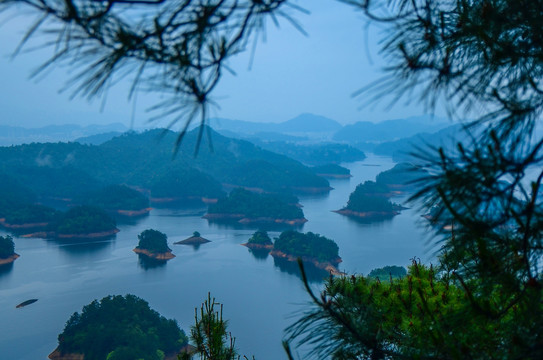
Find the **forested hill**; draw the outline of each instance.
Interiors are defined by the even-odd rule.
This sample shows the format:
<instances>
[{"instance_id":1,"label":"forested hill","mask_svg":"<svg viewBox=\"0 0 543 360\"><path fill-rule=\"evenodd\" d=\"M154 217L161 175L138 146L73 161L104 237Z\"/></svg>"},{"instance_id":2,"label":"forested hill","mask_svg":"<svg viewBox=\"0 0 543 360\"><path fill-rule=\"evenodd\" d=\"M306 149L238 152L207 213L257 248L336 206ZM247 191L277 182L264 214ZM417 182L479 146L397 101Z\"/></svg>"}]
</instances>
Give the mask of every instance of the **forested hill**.
<instances>
[{"instance_id":1,"label":"forested hill","mask_svg":"<svg viewBox=\"0 0 543 360\"><path fill-rule=\"evenodd\" d=\"M171 131L156 129L140 133L126 133L97 146L74 143L38 143L0 148L0 170L20 179L25 184L41 196L39 183L60 179L67 183L72 178L77 179L72 185L85 184L93 188L108 184L122 184L147 189L153 188L155 183L162 182L165 175L176 171L179 178L183 178L183 174L194 173L201 177L203 182L212 190L213 194L197 193L198 196L218 196L220 191L220 183L262 189L266 191L274 191L289 190L297 192L304 191L329 191L329 181L315 175L309 168L294 160L262 149L246 141L227 138L209 129L211 144L205 135L199 148L199 154L195 156L198 130L188 132L179 147L177 153L173 153L178 134ZM68 198L74 190L67 184L58 188L66 188ZM60 197L64 195L56 193L47 195ZM175 183L171 186L181 187L184 185Z\"/></svg>"}]
</instances>

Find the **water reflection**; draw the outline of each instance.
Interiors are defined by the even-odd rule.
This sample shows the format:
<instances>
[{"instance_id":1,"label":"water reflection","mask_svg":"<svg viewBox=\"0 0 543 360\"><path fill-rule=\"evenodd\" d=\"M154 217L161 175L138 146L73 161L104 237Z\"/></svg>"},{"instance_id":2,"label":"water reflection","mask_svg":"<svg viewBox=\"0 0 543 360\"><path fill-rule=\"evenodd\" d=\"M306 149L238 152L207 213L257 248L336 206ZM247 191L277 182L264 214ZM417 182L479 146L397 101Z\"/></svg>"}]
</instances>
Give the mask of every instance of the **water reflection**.
<instances>
[{"instance_id":1,"label":"water reflection","mask_svg":"<svg viewBox=\"0 0 543 360\"><path fill-rule=\"evenodd\" d=\"M367 225L373 225L378 224L380 225L391 224L394 217L394 215L386 216L381 217L365 218L354 216L341 215L345 216L348 220L358 224Z\"/></svg>"},{"instance_id":2,"label":"water reflection","mask_svg":"<svg viewBox=\"0 0 543 360\"><path fill-rule=\"evenodd\" d=\"M256 260L261 261L265 261L269 255L270 251L269 249L254 249L248 248L249 253L251 253Z\"/></svg>"},{"instance_id":3,"label":"water reflection","mask_svg":"<svg viewBox=\"0 0 543 360\"><path fill-rule=\"evenodd\" d=\"M153 269L162 268L166 265L167 261L168 260L158 260L147 256L142 254L138 254L139 261L138 262L139 266L143 269L147 271Z\"/></svg>"},{"instance_id":4,"label":"water reflection","mask_svg":"<svg viewBox=\"0 0 543 360\"><path fill-rule=\"evenodd\" d=\"M50 244L57 246L62 251L70 256L78 259L88 257L92 258L93 260L104 257L108 254L110 249L116 238L116 234L108 237L97 239L79 239L75 238L65 239L57 239L59 238L45 240Z\"/></svg>"},{"instance_id":5,"label":"water reflection","mask_svg":"<svg viewBox=\"0 0 543 360\"><path fill-rule=\"evenodd\" d=\"M242 224L235 220L227 220L207 219L210 228L222 229L229 230L227 229L244 230L254 230L275 231L279 232L289 230L295 230L302 231L304 224L291 225L285 224L266 222L255 222L248 224Z\"/></svg>"},{"instance_id":6,"label":"water reflection","mask_svg":"<svg viewBox=\"0 0 543 360\"><path fill-rule=\"evenodd\" d=\"M0 277L2 277L8 274L12 271L14 265L13 261L12 263L0 265Z\"/></svg>"},{"instance_id":7,"label":"water reflection","mask_svg":"<svg viewBox=\"0 0 543 360\"><path fill-rule=\"evenodd\" d=\"M129 216L115 215L114 217L118 225L127 225L134 226L145 220L149 217L149 213L148 213L137 216Z\"/></svg>"},{"instance_id":8,"label":"water reflection","mask_svg":"<svg viewBox=\"0 0 543 360\"><path fill-rule=\"evenodd\" d=\"M321 283L331 275L325 270L317 268L313 264L304 262L304 268L307 278L310 283ZM283 272L302 278L299 266L297 262L289 261L283 258L274 257L274 265L280 269Z\"/></svg>"}]
</instances>

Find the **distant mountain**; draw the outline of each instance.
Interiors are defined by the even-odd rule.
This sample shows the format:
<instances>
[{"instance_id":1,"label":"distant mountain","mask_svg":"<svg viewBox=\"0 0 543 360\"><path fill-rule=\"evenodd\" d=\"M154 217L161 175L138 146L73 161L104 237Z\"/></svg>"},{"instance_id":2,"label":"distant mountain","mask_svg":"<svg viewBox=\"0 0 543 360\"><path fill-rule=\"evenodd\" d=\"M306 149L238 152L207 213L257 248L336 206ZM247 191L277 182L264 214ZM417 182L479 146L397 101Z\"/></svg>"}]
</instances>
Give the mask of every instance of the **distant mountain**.
<instances>
[{"instance_id":1,"label":"distant mountain","mask_svg":"<svg viewBox=\"0 0 543 360\"><path fill-rule=\"evenodd\" d=\"M320 134L333 133L341 129L342 125L336 121L322 116L305 113L294 118L284 122L278 123L262 123L238 120L219 118L210 119L209 123L212 128L218 131L228 131L236 133L249 134L266 133L293 134L306 136L310 134Z\"/></svg>"},{"instance_id":2,"label":"distant mountain","mask_svg":"<svg viewBox=\"0 0 543 360\"><path fill-rule=\"evenodd\" d=\"M114 131L110 132L102 133L99 134L82 137L75 139L74 141L82 144L93 145L100 145L122 134L122 132Z\"/></svg>"},{"instance_id":3,"label":"distant mountain","mask_svg":"<svg viewBox=\"0 0 543 360\"><path fill-rule=\"evenodd\" d=\"M313 133L318 133L335 132L341 129L342 125L336 121L322 116L306 113L304 113L290 120L277 124L277 129L275 131L287 133L302 133L306 132Z\"/></svg>"},{"instance_id":4,"label":"distant mountain","mask_svg":"<svg viewBox=\"0 0 543 360\"><path fill-rule=\"evenodd\" d=\"M377 142L390 141L411 136L423 132L435 132L449 125L446 121L440 118L429 116L418 116L404 119L400 119L384 121L379 123L375 123L367 121L362 121L349 125L343 127L334 134L333 139L337 141L343 141L351 143L372 142Z\"/></svg>"},{"instance_id":5,"label":"distant mountain","mask_svg":"<svg viewBox=\"0 0 543 360\"><path fill-rule=\"evenodd\" d=\"M58 125L52 125L36 128L27 128L16 126L0 125L0 146L20 145L21 144L36 142L62 142L73 141L78 138L109 132L117 132L121 133L128 130L123 124L119 123L104 125L94 125L82 126L74 124Z\"/></svg>"},{"instance_id":6,"label":"distant mountain","mask_svg":"<svg viewBox=\"0 0 543 360\"><path fill-rule=\"evenodd\" d=\"M439 131L431 133L426 132L417 134L413 136L404 138L394 141L384 142L375 146L373 152L378 155L392 156L395 161L417 161L411 154L419 149L423 150L429 147L451 147L459 140L463 138L462 129L462 125L457 124L445 128Z\"/></svg>"},{"instance_id":7,"label":"distant mountain","mask_svg":"<svg viewBox=\"0 0 543 360\"><path fill-rule=\"evenodd\" d=\"M198 129L188 132L175 153L174 149L178 134L164 129L155 129L141 133L127 132L98 146L75 143L37 143L8 147L0 147L0 170L20 180L22 184L43 197L65 199L74 198L79 191L88 191L110 184L123 184L149 192L151 197L155 197L152 192L163 191L156 196L161 198L190 197L217 197L221 192L221 184L227 187L244 187L266 192L325 192L330 190L328 181L316 175L313 171L296 160L262 149L249 142L225 137L209 129L211 142L205 136L195 157ZM189 185L186 180L191 178Z\"/></svg>"}]
</instances>

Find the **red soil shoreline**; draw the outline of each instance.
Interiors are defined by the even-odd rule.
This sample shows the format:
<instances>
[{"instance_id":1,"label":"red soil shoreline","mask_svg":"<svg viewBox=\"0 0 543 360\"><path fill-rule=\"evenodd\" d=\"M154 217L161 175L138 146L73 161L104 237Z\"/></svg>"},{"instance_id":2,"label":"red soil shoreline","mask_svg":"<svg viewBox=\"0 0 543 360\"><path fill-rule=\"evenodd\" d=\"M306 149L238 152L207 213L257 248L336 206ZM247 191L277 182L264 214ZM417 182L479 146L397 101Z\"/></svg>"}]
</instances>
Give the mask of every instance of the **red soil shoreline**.
<instances>
[{"instance_id":1,"label":"red soil shoreline","mask_svg":"<svg viewBox=\"0 0 543 360\"><path fill-rule=\"evenodd\" d=\"M152 253L147 250L143 249L135 248L133 250L135 253L144 255L157 260L169 260L175 257L175 255L170 251L162 253Z\"/></svg>"},{"instance_id":2,"label":"red soil shoreline","mask_svg":"<svg viewBox=\"0 0 543 360\"><path fill-rule=\"evenodd\" d=\"M21 256L15 253L14 254L7 258L0 258L0 265L4 265L12 263L18 258Z\"/></svg>"},{"instance_id":3,"label":"red soil shoreline","mask_svg":"<svg viewBox=\"0 0 543 360\"><path fill-rule=\"evenodd\" d=\"M377 212L373 211L367 212L359 212L347 209L341 209L339 210L333 210L331 211L342 215L343 215L361 218L366 219L379 219L391 217L395 216L399 214L400 213L396 211L390 212Z\"/></svg>"},{"instance_id":4,"label":"red soil shoreline","mask_svg":"<svg viewBox=\"0 0 543 360\"><path fill-rule=\"evenodd\" d=\"M337 276L345 275L346 274L338 270L336 266L343 260L339 257L335 259L331 262L320 262L315 259L310 257L302 256L301 258L303 262L311 263L316 267L320 269L328 271L331 274ZM296 257L278 250L271 250L270 255L278 258L282 258L288 261L293 262L297 262L298 257Z\"/></svg>"},{"instance_id":5,"label":"red soil shoreline","mask_svg":"<svg viewBox=\"0 0 543 360\"><path fill-rule=\"evenodd\" d=\"M229 220L236 221L241 224L264 223L271 223L293 225L299 225L303 224L309 220L304 218L290 219L280 219L268 217L249 218L242 214L233 214L215 213L209 214L209 213L203 216L204 219L213 220Z\"/></svg>"}]
</instances>

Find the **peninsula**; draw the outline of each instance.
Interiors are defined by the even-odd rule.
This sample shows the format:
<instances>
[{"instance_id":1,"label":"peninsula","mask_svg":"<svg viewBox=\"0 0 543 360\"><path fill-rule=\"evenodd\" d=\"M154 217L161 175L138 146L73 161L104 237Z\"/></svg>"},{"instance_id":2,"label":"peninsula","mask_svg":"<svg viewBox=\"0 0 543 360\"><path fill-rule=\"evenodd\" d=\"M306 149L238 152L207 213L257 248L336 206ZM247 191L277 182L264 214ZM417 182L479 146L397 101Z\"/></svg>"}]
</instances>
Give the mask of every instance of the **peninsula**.
<instances>
[{"instance_id":1,"label":"peninsula","mask_svg":"<svg viewBox=\"0 0 543 360\"><path fill-rule=\"evenodd\" d=\"M148 198L140 192L124 185L110 185L98 190L86 193L79 198L76 202L87 205L98 207L104 209L106 212L124 216L140 216L148 214L151 209Z\"/></svg>"},{"instance_id":2,"label":"peninsula","mask_svg":"<svg viewBox=\"0 0 543 360\"><path fill-rule=\"evenodd\" d=\"M167 238L166 234L156 230L152 229L147 229L138 235L139 242L137 247L133 250L135 253L143 255L153 259L158 260L164 261L169 260L175 257L172 253L171 249L167 246Z\"/></svg>"}]
</instances>

